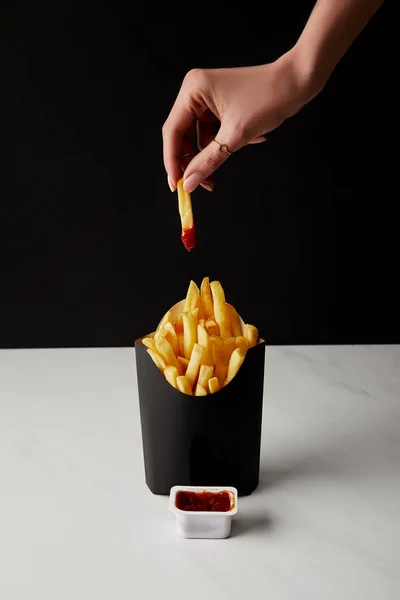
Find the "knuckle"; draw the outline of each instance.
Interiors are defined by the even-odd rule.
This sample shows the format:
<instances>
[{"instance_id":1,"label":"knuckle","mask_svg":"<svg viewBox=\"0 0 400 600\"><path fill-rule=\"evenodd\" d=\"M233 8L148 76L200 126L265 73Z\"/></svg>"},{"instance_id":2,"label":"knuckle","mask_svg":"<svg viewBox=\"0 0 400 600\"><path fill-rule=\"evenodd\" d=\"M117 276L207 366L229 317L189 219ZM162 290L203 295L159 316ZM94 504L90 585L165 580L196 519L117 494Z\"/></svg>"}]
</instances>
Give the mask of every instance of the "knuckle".
<instances>
[{"instance_id":1,"label":"knuckle","mask_svg":"<svg viewBox=\"0 0 400 600\"><path fill-rule=\"evenodd\" d=\"M200 87L204 85L207 81L207 75L206 70L199 68L194 68L189 71L186 75L184 79L184 85L191 88L194 87Z\"/></svg>"},{"instance_id":2,"label":"knuckle","mask_svg":"<svg viewBox=\"0 0 400 600\"><path fill-rule=\"evenodd\" d=\"M169 125L168 121L165 121L162 127L162 135L164 139L169 132Z\"/></svg>"}]
</instances>

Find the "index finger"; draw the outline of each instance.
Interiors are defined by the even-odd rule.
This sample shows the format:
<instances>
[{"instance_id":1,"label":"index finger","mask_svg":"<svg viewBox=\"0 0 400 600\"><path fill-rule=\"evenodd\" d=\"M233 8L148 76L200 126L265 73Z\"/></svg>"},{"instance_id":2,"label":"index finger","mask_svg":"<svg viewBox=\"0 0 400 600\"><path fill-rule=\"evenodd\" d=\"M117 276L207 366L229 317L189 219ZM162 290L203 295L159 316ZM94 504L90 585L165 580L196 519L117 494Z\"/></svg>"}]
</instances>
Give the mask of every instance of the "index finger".
<instances>
[{"instance_id":1,"label":"index finger","mask_svg":"<svg viewBox=\"0 0 400 600\"><path fill-rule=\"evenodd\" d=\"M186 136L194 126L195 119L195 115L187 101L185 103L179 94L162 129L163 139L163 151L164 165L171 183L175 189L178 181L182 176L182 168L181 166L183 154L189 151L188 146L193 150L190 141Z\"/></svg>"}]
</instances>

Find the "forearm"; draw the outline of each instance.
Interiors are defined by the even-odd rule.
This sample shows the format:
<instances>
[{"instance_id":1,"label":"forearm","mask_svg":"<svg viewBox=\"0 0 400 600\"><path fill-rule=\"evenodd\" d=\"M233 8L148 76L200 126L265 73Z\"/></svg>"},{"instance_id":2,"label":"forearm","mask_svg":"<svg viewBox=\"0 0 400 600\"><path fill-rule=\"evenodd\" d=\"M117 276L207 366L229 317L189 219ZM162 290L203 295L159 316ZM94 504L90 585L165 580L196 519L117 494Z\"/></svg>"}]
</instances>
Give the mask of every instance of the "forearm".
<instances>
[{"instance_id":1,"label":"forearm","mask_svg":"<svg viewBox=\"0 0 400 600\"><path fill-rule=\"evenodd\" d=\"M316 95L323 87L337 64L379 7L383 4L383 0L318 0L297 43L292 51L300 71L309 84L310 90L310 99Z\"/></svg>"}]
</instances>

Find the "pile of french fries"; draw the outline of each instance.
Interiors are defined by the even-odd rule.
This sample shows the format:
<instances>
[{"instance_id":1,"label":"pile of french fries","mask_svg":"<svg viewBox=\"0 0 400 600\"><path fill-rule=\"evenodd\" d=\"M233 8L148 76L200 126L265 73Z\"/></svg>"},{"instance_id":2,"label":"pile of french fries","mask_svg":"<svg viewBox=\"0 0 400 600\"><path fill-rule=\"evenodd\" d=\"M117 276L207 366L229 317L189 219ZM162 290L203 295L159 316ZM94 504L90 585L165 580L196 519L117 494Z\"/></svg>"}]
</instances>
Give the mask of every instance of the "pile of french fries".
<instances>
[{"instance_id":1,"label":"pile of french fries","mask_svg":"<svg viewBox=\"0 0 400 600\"><path fill-rule=\"evenodd\" d=\"M155 333L142 339L142 343L147 347L147 351L167 381L176 389L187 395L203 396L217 392L234 378L243 363L248 349L258 343L259 335L256 327L249 324L244 325L243 330L240 317L234 307L226 302L224 289L219 281L210 282L208 277L203 279L200 290L195 282L191 281L187 293L183 310L174 321L171 311L167 312L159 324Z\"/></svg>"}]
</instances>

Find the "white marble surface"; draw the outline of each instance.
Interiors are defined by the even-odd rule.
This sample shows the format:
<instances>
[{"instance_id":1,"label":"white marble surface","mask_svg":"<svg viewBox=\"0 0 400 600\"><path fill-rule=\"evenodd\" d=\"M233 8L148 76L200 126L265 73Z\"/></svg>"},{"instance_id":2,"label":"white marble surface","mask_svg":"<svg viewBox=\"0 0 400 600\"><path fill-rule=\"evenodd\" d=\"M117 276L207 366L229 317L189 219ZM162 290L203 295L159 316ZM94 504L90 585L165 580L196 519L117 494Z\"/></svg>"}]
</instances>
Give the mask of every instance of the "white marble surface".
<instances>
[{"instance_id":1,"label":"white marble surface","mask_svg":"<svg viewBox=\"0 0 400 600\"><path fill-rule=\"evenodd\" d=\"M241 502L230 540L183 540L176 535L173 515L167 511L168 499L151 495L144 483L133 349L0 351L0 600L81 600L214 599L297 600L400 600L400 346L382 347L290 347L268 348L262 456L262 480L258 491Z\"/></svg>"}]
</instances>

